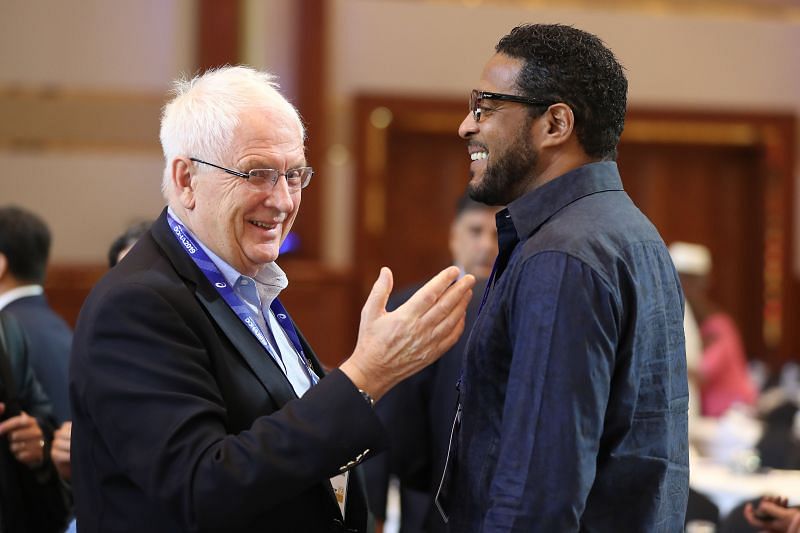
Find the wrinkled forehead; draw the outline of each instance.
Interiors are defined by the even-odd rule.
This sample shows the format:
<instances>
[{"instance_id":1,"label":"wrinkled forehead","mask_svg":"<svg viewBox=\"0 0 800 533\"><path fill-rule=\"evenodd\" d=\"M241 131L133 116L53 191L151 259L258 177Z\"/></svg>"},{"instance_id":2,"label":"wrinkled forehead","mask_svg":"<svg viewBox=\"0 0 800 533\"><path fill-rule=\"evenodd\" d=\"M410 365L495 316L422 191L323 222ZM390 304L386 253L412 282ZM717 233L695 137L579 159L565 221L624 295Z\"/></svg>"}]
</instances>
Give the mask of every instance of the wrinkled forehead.
<instances>
[{"instance_id":1,"label":"wrinkled forehead","mask_svg":"<svg viewBox=\"0 0 800 533\"><path fill-rule=\"evenodd\" d=\"M263 150L295 156L304 154L304 130L298 115L291 106L258 106L244 109L240 114L239 123L234 132L231 148L233 157L240 157L250 152Z\"/></svg>"}]
</instances>

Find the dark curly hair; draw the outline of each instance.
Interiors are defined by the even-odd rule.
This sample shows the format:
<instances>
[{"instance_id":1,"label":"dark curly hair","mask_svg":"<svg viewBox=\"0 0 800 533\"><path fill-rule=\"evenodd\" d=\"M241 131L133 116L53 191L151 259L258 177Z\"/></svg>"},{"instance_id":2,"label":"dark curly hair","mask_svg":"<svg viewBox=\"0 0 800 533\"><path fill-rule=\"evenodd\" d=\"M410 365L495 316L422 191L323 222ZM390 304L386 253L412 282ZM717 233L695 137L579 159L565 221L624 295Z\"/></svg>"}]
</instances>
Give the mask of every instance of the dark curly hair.
<instances>
[{"instance_id":1,"label":"dark curly hair","mask_svg":"<svg viewBox=\"0 0 800 533\"><path fill-rule=\"evenodd\" d=\"M45 279L46 268L51 244L51 234L46 224L40 217L29 211L16 206L2 206L0 210L0 253L6 257L10 273L20 282L42 284Z\"/></svg>"},{"instance_id":2,"label":"dark curly hair","mask_svg":"<svg viewBox=\"0 0 800 533\"><path fill-rule=\"evenodd\" d=\"M575 116L575 131L584 150L590 157L606 160L615 160L617 153L616 148L623 130L627 95L627 81L623 68L612 53L597 36L569 26L557 24L527 24L516 27L497 44L496 52L524 61L516 83L523 95L540 99L563 102L571 108Z\"/></svg>"}]
</instances>

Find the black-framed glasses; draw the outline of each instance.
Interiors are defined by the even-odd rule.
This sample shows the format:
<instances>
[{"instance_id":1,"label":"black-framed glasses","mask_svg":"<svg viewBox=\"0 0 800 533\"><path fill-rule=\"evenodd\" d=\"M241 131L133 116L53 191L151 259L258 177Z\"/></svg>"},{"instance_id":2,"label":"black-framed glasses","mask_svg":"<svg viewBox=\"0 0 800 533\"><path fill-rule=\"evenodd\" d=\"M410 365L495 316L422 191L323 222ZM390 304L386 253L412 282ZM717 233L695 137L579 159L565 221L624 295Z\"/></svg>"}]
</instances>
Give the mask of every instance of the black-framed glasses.
<instances>
[{"instance_id":1,"label":"black-framed glasses","mask_svg":"<svg viewBox=\"0 0 800 533\"><path fill-rule=\"evenodd\" d=\"M285 176L290 194L308 186L314 173L313 168L309 166L290 169L285 172L281 172L275 169L253 169L246 173L214 164L195 158L189 158L193 162L207 165L218 169L235 176L245 179L251 184L257 187L263 187L268 184L271 190L275 185L280 176Z\"/></svg>"},{"instance_id":2,"label":"black-framed glasses","mask_svg":"<svg viewBox=\"0 0 800 533\"><path fill-rule=\"evenodd\" d=\"M469 108L474 118L475 122L479 122L482 114L481 104L483 100L493 100L514 102L534 106L547 107L557 102L535 99L522 96L476 90L472 90L470 97Z\"/></svg>"}]
</instances>

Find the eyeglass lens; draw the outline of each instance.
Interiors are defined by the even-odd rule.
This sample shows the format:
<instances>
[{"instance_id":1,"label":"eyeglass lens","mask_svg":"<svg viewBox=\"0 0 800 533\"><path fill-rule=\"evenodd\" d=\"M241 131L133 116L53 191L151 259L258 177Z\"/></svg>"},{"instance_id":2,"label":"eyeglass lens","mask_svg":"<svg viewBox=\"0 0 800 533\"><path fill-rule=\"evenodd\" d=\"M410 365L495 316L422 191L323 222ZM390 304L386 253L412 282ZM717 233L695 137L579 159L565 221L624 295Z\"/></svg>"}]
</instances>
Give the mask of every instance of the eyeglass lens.
<instances>
[{"instance_id":1,"label":"eyeglass lens","mask_svg":"<svg viewBox=\"0 0 800 533\"><path fill-rule=\"evenodd\" d=\"M275 186L280 176L285 176L289 190L295 191L307 186L313 173L310 167L303 167L301 168L288 170L285 174L273 169L256 169L249 172L250 179L248 181L252 184L260 187L267 184L271 187Z\"/></svg>"},{"instance_id":2,"label":"eyeglass lens","mask_svg":"<svg viewBox=\"0 0 800 533\"><path fill-rule=\"evenodd\" d=\"M472 90L470 97L470 111L472 112L475 122L479 122L481 117L481 103L480 92L476 90Z\"/></svg>"}]
</instances>

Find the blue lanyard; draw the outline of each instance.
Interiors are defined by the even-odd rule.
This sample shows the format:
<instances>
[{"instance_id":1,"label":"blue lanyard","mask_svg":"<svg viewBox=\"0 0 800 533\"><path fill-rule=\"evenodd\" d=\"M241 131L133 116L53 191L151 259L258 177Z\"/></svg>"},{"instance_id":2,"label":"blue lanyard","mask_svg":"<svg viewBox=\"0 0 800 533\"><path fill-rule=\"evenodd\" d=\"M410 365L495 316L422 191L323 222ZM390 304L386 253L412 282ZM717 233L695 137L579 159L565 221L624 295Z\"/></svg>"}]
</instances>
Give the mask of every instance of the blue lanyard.
<instances>
[{"instance_id":1,"label":"blue lanyard","mask_svg":"<svg viewBox=\"0 0 800 533\"><path fill-rule=\"evenodd\" d=\"M232 310L245 325L268 353L272 354L272 348L257 322L249 307L243 303L213 262L187 231L185 227L168 213L167 218L170 228L182 247ZM306 370L312 386L316 385L320 379L305 355L296 330L286 310L276 297L270 305L271 310L294 347Z\"/></svg>"}]
</instances>

